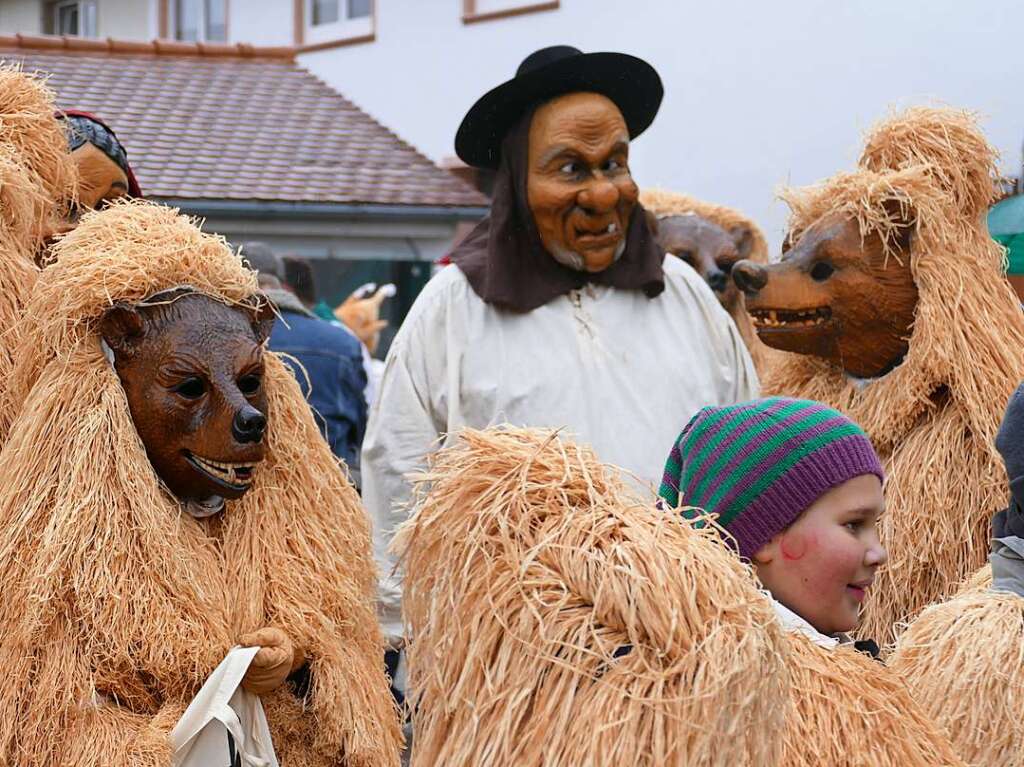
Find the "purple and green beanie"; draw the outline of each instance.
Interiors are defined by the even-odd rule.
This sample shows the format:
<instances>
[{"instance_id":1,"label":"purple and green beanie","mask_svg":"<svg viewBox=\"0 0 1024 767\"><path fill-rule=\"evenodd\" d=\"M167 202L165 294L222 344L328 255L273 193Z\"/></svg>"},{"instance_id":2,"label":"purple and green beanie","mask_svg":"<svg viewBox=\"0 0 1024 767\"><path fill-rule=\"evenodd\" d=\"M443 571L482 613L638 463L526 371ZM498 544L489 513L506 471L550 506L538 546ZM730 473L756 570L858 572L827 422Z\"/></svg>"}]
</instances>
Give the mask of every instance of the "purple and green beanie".
<instances>
[{"instance_id":1,"label":"purple and green beanie","mask_svg":"<svg viewBox=\"0 0 1024 767\"><path fill-rule=\"evenodd\" d=\"M767 398L725 407L705 407L694 416L676 441L669 456L659 494L674 508L682 503L716 515L718 523L731 534L741 557L748 558L792 523L823 494L849 480L869 473L885 479L881 463L864 431L843 414L818 402L785 398Z\"/></svg>"}]
</instances>

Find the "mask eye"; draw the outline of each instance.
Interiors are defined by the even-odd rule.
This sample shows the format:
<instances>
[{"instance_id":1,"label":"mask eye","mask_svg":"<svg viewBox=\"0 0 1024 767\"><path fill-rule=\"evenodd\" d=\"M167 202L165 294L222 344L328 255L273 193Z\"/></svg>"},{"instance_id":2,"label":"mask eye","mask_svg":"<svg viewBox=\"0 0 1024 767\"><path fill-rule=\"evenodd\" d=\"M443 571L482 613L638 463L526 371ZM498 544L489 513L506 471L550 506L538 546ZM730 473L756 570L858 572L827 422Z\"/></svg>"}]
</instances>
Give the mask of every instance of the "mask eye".
<instances>
[{"instance_id":1,"label":"mask eye","mask_svg":"<svg viewBox=\"0 0 1024 767\"><path fill-rule=\"evenodd\" d=\"M259 374L254 373L242 376L238 381L238 386L243 395L247 396L251 396L255 394L259 391L262 382Z\"/></svg>"},{"instance_id":2,"label":"mask eye","mask_svg":"<svg viewBox=\"0 0 1024 767\"><path fill-rule=\"evenodd\" d=\"M186 399L193 400L201 398L206 392L206 386L202 379L195 377L190 377L172 389L178 394Z\"/></svg>"},{"instance_id":3,"label":"mask eye","mask_svg":"<svg viewBox=\"0 0 1024 767\"><path fill-rule=\"evenodd\" d=\"M564 174L570 176L576 176L580 172L581 166L577 161L569 161L562 165L559 170Z\"/></svg>"},{"instance_id":4,"label":"mask eye","mask_svg":"<svg viewBox=\"0 0 1024 767\"><path fill-rule=\"evenodd\" d=\"M835 267L830 263L826 261L822 261L815 264L810 273L812 278L813 279L818 282L823 282L829 279L836 271Z\"/></svg>"}]
</instances>

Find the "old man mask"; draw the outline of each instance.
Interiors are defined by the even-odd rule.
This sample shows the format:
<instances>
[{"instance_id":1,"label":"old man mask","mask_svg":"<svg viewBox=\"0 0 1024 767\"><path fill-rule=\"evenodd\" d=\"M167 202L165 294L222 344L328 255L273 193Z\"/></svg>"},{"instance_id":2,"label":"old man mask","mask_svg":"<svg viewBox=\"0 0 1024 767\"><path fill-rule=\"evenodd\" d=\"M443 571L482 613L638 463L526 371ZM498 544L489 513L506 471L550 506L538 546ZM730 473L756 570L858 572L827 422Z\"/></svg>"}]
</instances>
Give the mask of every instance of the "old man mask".
<instances>
[{"instance_id":1,"label":"old man mask","mask_svg":"<svg viewBox=\"0 0 1024 767\"><path fill-rule=\"evenodd\" d=\"M589 282L625 289L643 290L650 298L663 291L662 252L648 226L628 164L629 142L651 124L660 104L663 89L657 73L644 61L621 53L584 53L564 45L536 51L521 64L515 78L488 92L468 111L456 138L456 151L467 164L497 169L491 213L451 254L451 259L463 271L474 290L484 301L517 312L528 312Z\"/></svg>"}]
</instances>

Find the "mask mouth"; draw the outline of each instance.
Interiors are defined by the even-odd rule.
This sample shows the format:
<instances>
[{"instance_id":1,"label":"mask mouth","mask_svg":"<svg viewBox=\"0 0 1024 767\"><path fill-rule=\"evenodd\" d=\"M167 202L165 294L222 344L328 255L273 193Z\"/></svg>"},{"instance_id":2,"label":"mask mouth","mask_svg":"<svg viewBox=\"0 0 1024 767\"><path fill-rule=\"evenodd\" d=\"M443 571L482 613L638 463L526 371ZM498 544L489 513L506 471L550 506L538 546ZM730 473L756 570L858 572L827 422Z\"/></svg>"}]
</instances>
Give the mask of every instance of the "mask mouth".
<instances>
[{"instance_id":1,"label":"mask mouth","mask_svg":"<svg viewBox=\"0 0 1024 767\"><path fill-rule=\"evenodd\" d=\"M237 493L245 492L252 484L254 475L255 463L224 462L202 457L185 450L184 457L194 469L217 485Z\"/></svg>"},{"instance_id":2,"label":"mask mouth","mask_svg":"<svg viewBox=\"0 0 1024 767\"><path fill-rule=\"evenodd\" d=\"M225 505L225 500L222 496L213 495L206 499L199 501L191 500L184 504L185 511L191 516L196 519L202 519L210 517L221 512Z\"/></svg>"},{"instance_id":3,"label":"mask mouth","mask_svg":"<svg viewBox=\"0 0 1024 767\"><path fill-rule=\"evenodd\" d=\"M823 306L804 310L762 309L748 309L749 313L757 329L799 329L816 327L824 325L832 319L831 307Z\"/></svg>"}]
</instances>

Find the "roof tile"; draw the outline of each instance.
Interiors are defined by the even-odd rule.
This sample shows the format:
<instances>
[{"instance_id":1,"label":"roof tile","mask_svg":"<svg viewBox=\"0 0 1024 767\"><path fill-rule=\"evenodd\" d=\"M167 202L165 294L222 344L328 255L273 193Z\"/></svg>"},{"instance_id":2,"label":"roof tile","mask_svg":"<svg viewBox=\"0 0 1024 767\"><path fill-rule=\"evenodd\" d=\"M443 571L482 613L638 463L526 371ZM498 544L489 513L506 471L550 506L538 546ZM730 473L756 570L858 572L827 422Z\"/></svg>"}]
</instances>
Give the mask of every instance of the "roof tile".
<instances>
[{"instance_id":1,"label":"roof tile","mask_svg":"<svg viewBox=\"0 0 1024 767\"><path fill-rule=\"evenodd\" d=\"M89 110L113 126L127 151L146 196L161 198L290 200L317 202L475 207L488 205L487 199L466 183L435 164L295 62L289 49L264 49L241 45L201 45L162 41L144 43L52 37L0 37L0 60L21 61L26 70L46 73L61 107Z\"/></svg>"}]
</instances>

